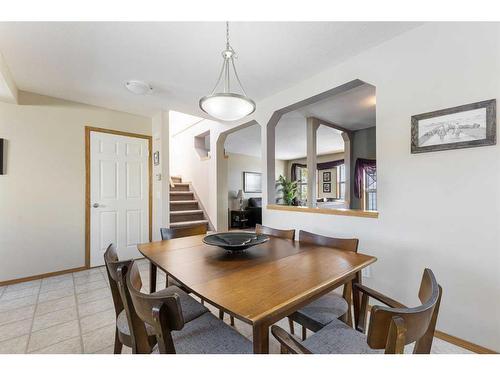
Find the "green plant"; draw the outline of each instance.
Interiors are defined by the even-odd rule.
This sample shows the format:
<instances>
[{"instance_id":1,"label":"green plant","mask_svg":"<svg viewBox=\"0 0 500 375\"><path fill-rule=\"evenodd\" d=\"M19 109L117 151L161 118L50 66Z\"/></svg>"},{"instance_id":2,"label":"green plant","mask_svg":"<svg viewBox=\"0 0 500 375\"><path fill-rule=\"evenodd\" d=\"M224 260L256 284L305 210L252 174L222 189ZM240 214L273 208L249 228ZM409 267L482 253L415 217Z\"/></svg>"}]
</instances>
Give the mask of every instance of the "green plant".
<instances>
[{"instance_id":1,"label":"green plant","mask_svg":"<svg viewBox=\"0 0 500 375\"><path fill-rule=\"evenodd\" d=\"M294 200L297 198L297 181L291 181L287 179L282 175L280 175L278 180L276 184L278 188L277 191L282 194L281 200L282 199L285 205L292 205Z\"/></svg>"}]
</instances>

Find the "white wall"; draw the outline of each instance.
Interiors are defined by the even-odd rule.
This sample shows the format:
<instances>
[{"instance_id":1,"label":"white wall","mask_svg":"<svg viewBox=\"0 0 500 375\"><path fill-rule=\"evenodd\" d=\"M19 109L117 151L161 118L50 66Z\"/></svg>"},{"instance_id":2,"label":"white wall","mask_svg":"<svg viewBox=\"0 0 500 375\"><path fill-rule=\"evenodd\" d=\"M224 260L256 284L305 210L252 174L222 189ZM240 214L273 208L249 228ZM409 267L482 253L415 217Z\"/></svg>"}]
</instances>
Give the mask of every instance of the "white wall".
<instances>
[{"instance_id":1,"label":"white wall","mask_svg":"<svg viewBox=\"0 0 500 375\"><path fill-rule=\"evenodd\" d=\"M151 135L151 119L134 115L28 93L19 92L19 105L0 103L0 137L7 140L7 173L0 176L0 281L8 280L51 272L84 266L85 245L84 240L85 173L84 130L85 125Z\"/></svg>"},{"instance_id":2,"label":"white wall","mask_svg":"<svg viewBox=\"0 0 500 375\"><path fill-rule=\"evenodd\" d=\"M184 127L179 122L184 120L177 116L170 118L171 122L170 127L185 130L176 133L172 132L170 139L170 174L174 176L181 176L184 182L191 182L213 225L217 228L217 189L216 178L217 174L216 149L216 144L220 133L230 127L210 120L204 120L188 128ZM207 159L202 160L194 148L194 137L207 131L210 130L211 157Z\"/></svg>"},{"instance_id":3,"label":"white wall","mask_svg":"<svg viewBox=\"0 0 500 375\"><path fill-rule=\"evenodd\" d=\"M243 189L243 172L253 172L262 173L262 162L261 158L257 158L252 156L234 153L229 153L227 161L228 179L228 207L231 209L239 209L239 204L235 198L239 189ZM286 162L282 160L276 160L276 167L275 175L278 176L284 173ZM244 193L244 203L243 207L246 207L248 199L252 197L262 197L262 193Z\"/></svg>"},{"instance_id":4,"label":"white wall","mask_svg":"<svg viewBox=\"0 0 500 375\"><path fill-rule=\"evenodd\" d=\"M254 119L263 125L263 163L269 163L266 125L274 111L355 79L360 79L375 86L377 91L377 159L379 219L263 210L263 224L279 228L290 227L330 235L360 237L360 251L376 256L379 260L372 266L372 277L366 279L366 283L410 305L417 304L417 290L424 267L431 267L444 291L437 327L444 332L500 352L500 145L413 155L410 151L410 119L412 115L488 99L500 98L500 23L435 23L424 25L365 52L267 99L258 103Z\"/></svg>"},{"instance_id":5,"label":"white wall","mask_svg":"<svg viewBox=\"0 0 500 375\"><path fill-rule=\"evenodd\" d=\"M159 165L153 166L153 240L161 240L160 227L168 227L170 219L169 212L169 116L168 112L161 111L155 115L152 120L153 153L159 151L160 161Z\"/></svg>"}]
</instances>

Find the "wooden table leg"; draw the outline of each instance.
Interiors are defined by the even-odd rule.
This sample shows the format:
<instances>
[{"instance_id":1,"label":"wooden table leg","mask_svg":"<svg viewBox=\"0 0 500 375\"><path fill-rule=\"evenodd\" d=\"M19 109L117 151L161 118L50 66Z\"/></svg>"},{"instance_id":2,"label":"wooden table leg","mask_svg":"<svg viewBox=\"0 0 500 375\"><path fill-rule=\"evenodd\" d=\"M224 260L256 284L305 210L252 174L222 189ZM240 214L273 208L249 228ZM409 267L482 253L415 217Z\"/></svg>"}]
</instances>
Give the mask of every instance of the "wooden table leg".
<instances>
[{"instance_id":1,"label":"wooden table leg","mask_svg":"<svg viewBox=\"0 0 500 375\"><path fill-rule=\"evenodd\" d=\"M261 322L259 323L254 323L253 328L253 344L254 354L269 354L269 326L266 324Z\"/></svg>"},{"instance_id":2,"label":"wooden table leg","mask_svg":"<svg viewBox=\"0 0 500 375\"><path fill-rule=\"evenodd\" d=\"M157 269L157 266L150 262L150 276L149 280L150 286L150 293L154 293L156 290Z\"/></svg>"},{"instance_id":3,"label":"wooden table leg","mask_svg":"<svg viewBox=\"0 0 500 375\"><path fill-rule=\"evenodd\" d=\"M361 298L360 294L358 290L354 288L352 288L353 304L355 329L359 330L360 316L361 302L360 298ZM353 284L357 283L361 284L362 282L362 278L361 271L360 271L356 273L355 277L352 281Z\"/></svg>"}]
</instances>

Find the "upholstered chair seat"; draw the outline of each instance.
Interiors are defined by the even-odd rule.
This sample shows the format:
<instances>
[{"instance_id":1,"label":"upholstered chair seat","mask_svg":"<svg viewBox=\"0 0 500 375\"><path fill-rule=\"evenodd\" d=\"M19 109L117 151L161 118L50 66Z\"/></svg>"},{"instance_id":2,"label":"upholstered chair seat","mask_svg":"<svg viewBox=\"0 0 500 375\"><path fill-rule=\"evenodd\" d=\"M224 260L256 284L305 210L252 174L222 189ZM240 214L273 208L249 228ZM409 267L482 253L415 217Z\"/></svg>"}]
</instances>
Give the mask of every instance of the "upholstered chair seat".
<instances>
[{"instance_id":1,"label":"upholstered chair seat","mask_svg":"<svg viewBox=\"0 0 500 375\"><path fill-rule=\"evenodd\" d=\"M384 350L379 350L371 349L367 343L366 335L358 331L353 329L343 322L337 319L335 319L323 328L301 343L302 345L315 354L383 354Z\"/></svg>"},{"instance_id":2,"label":"upholstered chair seat","mask_svg":"<svg viewBox=\"0 0 500 375\"><path fill-rule=\"evenodd\" d=\"M293 314L293 320L298 323L314 331L318 331L333 321L336 320L348 312L348 303L341 295L335 292L331 292L315 300Z\"/></svg>"},{"instance_id":3,"label":"upholstered chair seat","mask_svg":"<svg viewBox=\"0 0 500 375\"><path fill-rule=\"evenodd\" d=\"M150 295L158 296L171 295L175 293L180 297L180 302L183 315L185 320L188 322L195 319L208 312L209 310L187 294L181 289L176 286L171 286ZM125 310L124 310L118 315L116 324L120 334L126 336L130 336L130 331ZM148 336L155 336L154 330L147 322L145 325Z\"/></svg>"}]
</instances>

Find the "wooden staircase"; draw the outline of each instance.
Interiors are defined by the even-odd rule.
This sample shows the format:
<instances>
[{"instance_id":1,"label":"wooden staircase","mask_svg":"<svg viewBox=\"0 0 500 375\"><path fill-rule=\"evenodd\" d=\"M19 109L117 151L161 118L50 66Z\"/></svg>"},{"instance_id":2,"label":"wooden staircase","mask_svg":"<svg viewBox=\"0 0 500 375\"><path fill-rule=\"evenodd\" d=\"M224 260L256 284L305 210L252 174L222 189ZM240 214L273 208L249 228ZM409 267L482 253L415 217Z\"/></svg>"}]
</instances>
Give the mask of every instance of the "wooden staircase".
<instances>
[{"instance_id":1,"label":"wooden staircase","mask_svg":"<svg viewBox=\"0 0 500 375\"><path fill-rule=\"evenodd\" d=\"M186 228L202 224L206 225L209 230L209 221L205 218L205 214L194 194L190 189L190 183L183 183L181 177L172 176L170 179L170 228Z\"/></svg>"}]
</instances>

